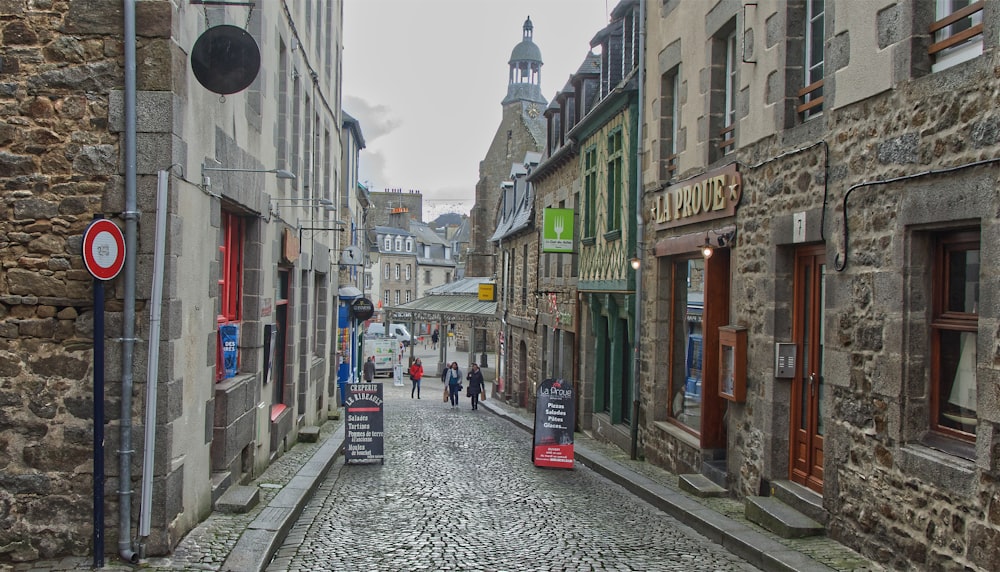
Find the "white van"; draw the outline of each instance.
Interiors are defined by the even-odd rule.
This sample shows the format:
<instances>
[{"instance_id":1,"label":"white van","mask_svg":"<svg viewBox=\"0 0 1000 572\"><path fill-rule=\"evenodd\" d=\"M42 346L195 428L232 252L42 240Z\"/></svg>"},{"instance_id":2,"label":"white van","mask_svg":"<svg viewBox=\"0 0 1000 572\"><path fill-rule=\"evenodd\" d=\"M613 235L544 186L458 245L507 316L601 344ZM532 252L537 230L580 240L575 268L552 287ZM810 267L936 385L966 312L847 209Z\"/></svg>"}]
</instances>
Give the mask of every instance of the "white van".
<instances>
[{"instance_id":1,"label":"white van","mask_svg":"<svg viewBox=\"0 0 1000 572\"><path fill-rule=\"evenodd\" d=\"M390 324L389 329L388 336L396 339L402 342L404 346L408 346L411 340L411 336L405 325L399 324ZM386 335L385 324L376 322L369 325L366 331L366 335L381 336Z\"/></svg>"}]
</instances>

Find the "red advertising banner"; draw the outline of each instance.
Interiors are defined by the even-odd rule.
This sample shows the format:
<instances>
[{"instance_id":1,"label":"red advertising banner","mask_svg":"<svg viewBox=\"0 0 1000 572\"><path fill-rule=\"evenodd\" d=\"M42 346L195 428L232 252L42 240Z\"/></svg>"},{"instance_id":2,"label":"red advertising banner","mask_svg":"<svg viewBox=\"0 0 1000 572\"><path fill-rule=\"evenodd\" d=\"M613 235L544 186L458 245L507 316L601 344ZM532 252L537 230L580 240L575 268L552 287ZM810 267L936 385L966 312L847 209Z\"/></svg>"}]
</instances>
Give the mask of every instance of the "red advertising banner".
<instances>
[{"instance_id":1,"label":"red advertising banner","mask_svg":"<svg viewBox=\"0 0 1000 572\"><path fill-rule=\"evenodd\" d=\"M542 382L537 389L534 425L532 460L535 465L541 467L551 467L572 469L574 465L574 457L573 432L575 424L575 396L571 384L560 379L549 378Z\"/></svg>"}]
</instances>

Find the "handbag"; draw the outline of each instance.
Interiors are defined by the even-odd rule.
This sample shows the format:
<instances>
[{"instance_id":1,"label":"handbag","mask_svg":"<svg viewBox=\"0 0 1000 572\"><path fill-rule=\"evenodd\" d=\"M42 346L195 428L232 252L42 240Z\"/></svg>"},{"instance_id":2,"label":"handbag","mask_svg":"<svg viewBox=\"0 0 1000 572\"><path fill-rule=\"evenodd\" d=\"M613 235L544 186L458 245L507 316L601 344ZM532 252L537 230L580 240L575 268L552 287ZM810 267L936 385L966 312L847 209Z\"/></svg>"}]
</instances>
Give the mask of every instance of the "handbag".
<instances>
[{"instance_id":1,"label":"handbag","mask_svg":"<svg viewBox=\"0 0 1000 572\"><path fill-rule=\"evenodd\" d=\"M443 397L443 402L448 402L449 400L449 392L447 386L444 388Z\"/></svg>"},{"instance_id":2,"label":"handbag","mask_svg":"<svg viewBox=\"0 0 1000 572\"><path fill-rule=\"evenodd\" d=\"M480 400L486 400L487 396L485 389L485 387L484 386L481 390Z\"/></svg>"}]
</instances>

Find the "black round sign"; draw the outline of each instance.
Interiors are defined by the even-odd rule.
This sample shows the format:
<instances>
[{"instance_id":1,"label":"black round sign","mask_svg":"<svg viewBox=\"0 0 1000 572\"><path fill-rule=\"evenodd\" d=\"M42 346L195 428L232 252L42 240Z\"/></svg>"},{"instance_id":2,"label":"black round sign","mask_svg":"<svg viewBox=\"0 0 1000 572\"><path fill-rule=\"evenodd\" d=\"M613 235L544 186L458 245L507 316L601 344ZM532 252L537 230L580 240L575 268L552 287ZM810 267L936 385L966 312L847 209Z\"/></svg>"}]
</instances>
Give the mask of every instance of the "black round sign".
<instances>
[{"instance_id":1,"label":"black round sign","mask_svg":"<svg viewBox=\"0 0 1000 572\"><path fill-rule=\"evenodd\" d=\"M352 312L356 319L362 321L370 319L374 313L374 306L371 300L364 298L360 298L352 301L351 308Z\"/></svg>"},{"instance_id":2,"label":"black round sign","mask_svg":"<svg viewBox=\"0 0 1000 572\"><path fill-rule=\"evenodd\" d=\"M191 52L191 63L193 72L199 83L212 92L224 95L235 93L246 89L255 79L260 69L261 57L258 45L250 34L244 29L230 25L220 25L208 29L196 41Z\"/></svg>"}]
</instances>

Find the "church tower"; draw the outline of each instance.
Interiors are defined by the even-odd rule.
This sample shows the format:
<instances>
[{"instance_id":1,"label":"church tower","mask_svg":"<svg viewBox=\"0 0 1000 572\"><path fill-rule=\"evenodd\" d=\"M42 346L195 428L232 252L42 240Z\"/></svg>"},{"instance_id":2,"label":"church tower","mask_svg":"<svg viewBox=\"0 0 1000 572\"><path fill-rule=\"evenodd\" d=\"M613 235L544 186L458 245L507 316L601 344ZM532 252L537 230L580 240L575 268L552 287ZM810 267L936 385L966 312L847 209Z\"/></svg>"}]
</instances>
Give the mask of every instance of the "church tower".
<instances>
[{"instance_id":1,"label":"church tower","mask_svg":"<svg viewBox=\"0 0 1000 572\"><path fill-rule=\"evenodd\" d=\"M502 119L484 159L480 163L480 177L476 187L476 201L470 216L471 227L470 246L466 266L465 276L493 276L495 272L494 248L488 239L494 234L501 185L509 179L512 165L524 160L526 152L541 152L544 148L546 125L542 112L548 104L541 91L541 68L543 64L540 50L533 40L534 27L529 16L522 26L522 39L514 48L509 59L509 81L507 93L501 103L503 110Z\"/></svg>"}]
</instances>

